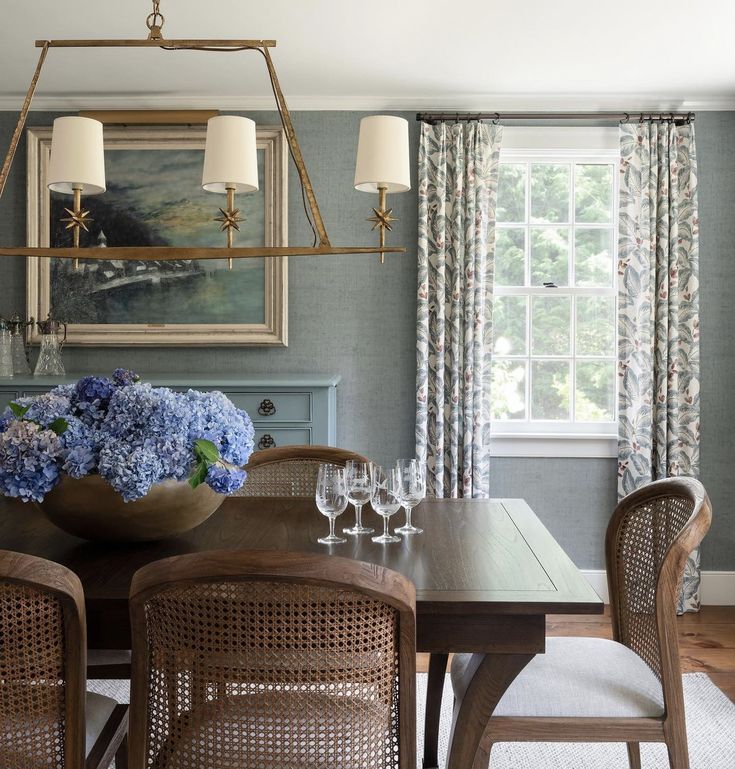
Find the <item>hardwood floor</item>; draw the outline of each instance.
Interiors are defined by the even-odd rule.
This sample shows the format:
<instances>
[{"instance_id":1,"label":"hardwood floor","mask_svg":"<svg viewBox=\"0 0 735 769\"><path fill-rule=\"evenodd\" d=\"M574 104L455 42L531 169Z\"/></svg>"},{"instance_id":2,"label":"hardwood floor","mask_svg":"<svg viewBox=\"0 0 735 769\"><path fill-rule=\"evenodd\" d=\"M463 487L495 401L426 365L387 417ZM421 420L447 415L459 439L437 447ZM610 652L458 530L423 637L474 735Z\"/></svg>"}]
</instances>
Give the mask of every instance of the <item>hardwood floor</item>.
<instances>
[{"instance_id":1,"label":"hardwood floor","mask_svg":"<svg viewBox=\"0 0 735 769\"><path fill-rule=\"evenodd\" d=\"M735 703L735 606L706 606L697 614L687 614L678 618L680 651L683 673L706 672L713 682ZM610 619L606 609L606 614L598 617L579 615L559 615L547 621L547 633L551 636L570 636L611 637ZM428 655L418 655L417 668L418 672L427 672Z\"/></svg>"}]
</instances>

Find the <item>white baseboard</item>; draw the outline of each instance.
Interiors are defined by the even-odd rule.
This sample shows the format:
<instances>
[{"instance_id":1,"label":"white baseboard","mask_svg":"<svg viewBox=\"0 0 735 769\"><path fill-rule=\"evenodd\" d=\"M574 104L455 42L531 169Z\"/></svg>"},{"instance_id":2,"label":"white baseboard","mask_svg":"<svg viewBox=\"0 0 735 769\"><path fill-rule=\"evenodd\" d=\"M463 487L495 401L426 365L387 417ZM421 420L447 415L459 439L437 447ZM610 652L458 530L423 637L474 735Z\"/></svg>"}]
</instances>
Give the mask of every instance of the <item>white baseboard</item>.
<instances>
[{"instance_id":1,"label":"white baseboard","mask_svg":"<svg viewBox=\"0 0 735 769\"><path fill-rule=\"evenodd\" d=\"M735 605L735 571L702 571L701 600L702 605ZM607 603L609 599L608 592L606 574L605 570L582 570L582 572L595 591Z\"/></svg>"}]
</instances>

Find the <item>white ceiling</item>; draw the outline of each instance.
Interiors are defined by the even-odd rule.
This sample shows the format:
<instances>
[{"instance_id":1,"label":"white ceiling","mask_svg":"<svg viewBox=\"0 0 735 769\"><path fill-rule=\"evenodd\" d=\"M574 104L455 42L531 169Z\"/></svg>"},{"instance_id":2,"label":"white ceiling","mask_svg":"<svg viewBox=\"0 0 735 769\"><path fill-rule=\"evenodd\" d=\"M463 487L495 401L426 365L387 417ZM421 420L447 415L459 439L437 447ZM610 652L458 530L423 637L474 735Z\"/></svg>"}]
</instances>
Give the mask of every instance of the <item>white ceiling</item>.
<instances>
[{"instance_id":1,"label":"white ceiling","mask_svg":"<svg viewBox=\"0 0 735 769\"><path fill-rule=\"evenodd\" d=\"M734 4L733 0L505 0L391 0L161 0L167 38L276 38L279 45L272 55L291 109L449 109L453 110L562 109L735 109ZM87 50L51 50L39 87L35 108L178 108L269 109L273 104L262 60L253 52L218 54L148 50ZM0 109L18 109L39 55L33 43L36 38L143 38L150 0L28 0L4 3L0 51Z\"/></svg>"}]
</instances>

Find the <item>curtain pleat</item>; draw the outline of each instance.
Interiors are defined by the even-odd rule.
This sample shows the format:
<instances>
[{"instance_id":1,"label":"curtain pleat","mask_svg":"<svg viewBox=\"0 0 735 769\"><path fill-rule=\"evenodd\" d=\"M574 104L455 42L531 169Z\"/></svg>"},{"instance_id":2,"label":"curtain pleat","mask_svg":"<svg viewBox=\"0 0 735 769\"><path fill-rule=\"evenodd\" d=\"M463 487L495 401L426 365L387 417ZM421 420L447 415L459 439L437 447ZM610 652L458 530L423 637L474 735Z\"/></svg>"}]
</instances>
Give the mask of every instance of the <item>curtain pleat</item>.
<instances>
[{"instance_id":1,"label":"curtain pleat","mask_svg":"<svg viewBox=\"0 0 735 769\"><path fill-rule=\"evenodd\" d=\"M495 213L502 127L473 122L460 124L422 124L419 158L419 189L416 452L427 468L427 494L438 497L485 497L489 496L490 366Z\"/></svg>"}]
</instances>

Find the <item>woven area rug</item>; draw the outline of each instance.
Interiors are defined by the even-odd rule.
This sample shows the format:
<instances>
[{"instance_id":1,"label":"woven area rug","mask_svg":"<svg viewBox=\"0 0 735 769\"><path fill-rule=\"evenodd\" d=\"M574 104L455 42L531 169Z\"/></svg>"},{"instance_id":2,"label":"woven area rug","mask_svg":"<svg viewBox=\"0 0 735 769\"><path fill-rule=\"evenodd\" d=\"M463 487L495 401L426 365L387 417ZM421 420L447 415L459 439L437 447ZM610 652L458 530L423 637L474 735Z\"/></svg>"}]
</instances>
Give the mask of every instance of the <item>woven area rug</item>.
<instances>
[{"instance_id":1,"label":"woven area rug","mask_svg":"<svg viewBox=\"0 0 735 769\"><path fill-rule=\"evenodd\" d=\"M683 675L691 769L735 769L735 706L710 680L705 673ZM624 744L599 744L517 743L496 745L493 749L491 769L628 769L627 754ZM451 717L452 693L448 675L444 692L439 746L440 766L445 763ZM642 769L665 769L669 767L665 746L661 744L641 744ZM89 681L89 688L123 702L129 701L129 686L127 682L113 681ZM419 674L417 682L418 717L417 721L418 763L420 768L423 742L423 715L426 684L426 674Z\"/></svg>"}]
</instances>

